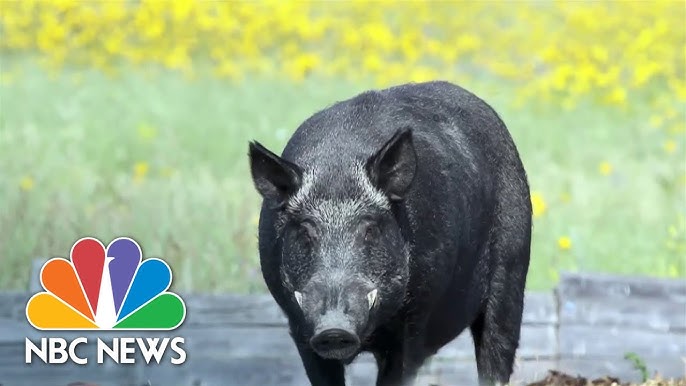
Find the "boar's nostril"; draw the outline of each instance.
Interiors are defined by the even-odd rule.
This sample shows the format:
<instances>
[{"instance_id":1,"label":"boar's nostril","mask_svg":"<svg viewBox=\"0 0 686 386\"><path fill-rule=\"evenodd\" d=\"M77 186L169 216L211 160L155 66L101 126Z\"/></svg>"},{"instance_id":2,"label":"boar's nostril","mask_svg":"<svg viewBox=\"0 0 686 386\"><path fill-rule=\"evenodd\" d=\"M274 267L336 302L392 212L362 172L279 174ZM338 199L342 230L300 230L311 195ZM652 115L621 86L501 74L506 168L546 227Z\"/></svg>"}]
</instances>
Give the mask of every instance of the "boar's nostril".
<instances>
[{"instance_id":1,"label":"boar's nostril","mask_svg":"<svg viewBox=\"0 0 686 386\"><path fill-rule=\"evenodd\" d=\"M337 328L332 328L322 331L311 339L310 343L313 349L322 357L329 358L343 359L352 355L359 349L360 342L357 336L345 330Z\"/></svg>"}]
</instances>

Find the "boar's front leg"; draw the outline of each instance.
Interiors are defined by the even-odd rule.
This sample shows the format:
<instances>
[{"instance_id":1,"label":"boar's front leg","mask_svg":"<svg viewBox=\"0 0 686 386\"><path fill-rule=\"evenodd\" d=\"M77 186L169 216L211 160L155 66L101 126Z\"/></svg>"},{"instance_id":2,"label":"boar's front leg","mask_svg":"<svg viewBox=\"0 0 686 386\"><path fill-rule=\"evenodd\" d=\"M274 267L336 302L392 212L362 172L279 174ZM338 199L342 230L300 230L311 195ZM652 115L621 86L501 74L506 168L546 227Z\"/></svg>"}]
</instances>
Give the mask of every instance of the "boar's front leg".
<instances>
[{"instance_id":1,"label":"boar's front leg","mask_svg":"<svg viewBox=\"0 0 686 386\"><path fill-rule=\"evenodd\" d=\"M298 345L298 350L302 360L308 378L312 386L345 386L344 367L342 361L331 359L325 359L316 354L309 346L302 345Z\"/></svg>"},{"instance_id":2,"label":"boar's front leg","mask_svg":"<svg viewBox=\"0 0 686 386\"><path fill-rule=\"evenodd\" d=\"M377 362L378 372L376 386L400 386L403 376L403 360L402 353L397 351L387 351L382 353L375 353L375 357Z\"/></svg>"},{"instance_id":3,"label":"boar's front leg","mask_svg":"<svg viewBox=\"0 0 686 386\"><path fill-rule=\"evenodd\" d=\"M415 338L407 338L402 333L394 339L387 341L385 347L381 350L374 353L375 358L378 366L378 372L376 386L403 386L412 385L417 376L418 371L424 360L421 342Z\"/></svg>"}]
</instances>

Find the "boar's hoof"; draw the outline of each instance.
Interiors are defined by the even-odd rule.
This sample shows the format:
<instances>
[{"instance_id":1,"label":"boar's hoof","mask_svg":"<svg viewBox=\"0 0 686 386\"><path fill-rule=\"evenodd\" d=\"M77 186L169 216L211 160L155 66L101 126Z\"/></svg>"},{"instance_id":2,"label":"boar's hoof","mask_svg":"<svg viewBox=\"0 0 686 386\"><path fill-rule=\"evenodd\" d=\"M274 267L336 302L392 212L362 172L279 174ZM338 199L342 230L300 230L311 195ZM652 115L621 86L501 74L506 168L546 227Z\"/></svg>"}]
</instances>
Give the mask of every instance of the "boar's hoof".
<instances>
[{"instance_id":1,"label":"boar's hoof","mask_svg":"<svg viewBox=\"0 0 686 386\"><path fill-rule=\"evenodd\" d=\"M339 328L332 328L323 331L313 337L310 341L310 343L315 352L322 357L330 359L345 359L355 354L360 346L360 342L357 336L354 334Z\"/></svg>"}]
</instances>

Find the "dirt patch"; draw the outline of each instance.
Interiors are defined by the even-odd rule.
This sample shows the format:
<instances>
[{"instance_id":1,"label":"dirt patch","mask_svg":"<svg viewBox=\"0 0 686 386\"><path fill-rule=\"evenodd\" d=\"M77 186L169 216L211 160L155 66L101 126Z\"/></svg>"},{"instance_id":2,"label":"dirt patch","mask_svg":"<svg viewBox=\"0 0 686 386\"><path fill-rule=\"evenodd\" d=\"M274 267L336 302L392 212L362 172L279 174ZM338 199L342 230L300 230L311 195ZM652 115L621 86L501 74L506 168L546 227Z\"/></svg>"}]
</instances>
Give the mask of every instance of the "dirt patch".
<instances>
[{"instance_id":1,"label":"dirt patch","mask_svg":"<svg viewBox=\"0 0 686 386\"><path fill-rule=\"evenodd\" d=\"M560 372L551 370L546 378L536 382L527 384L527 386L686 386L686 378L667 380L657 377L642 384L623 382L616 378L612 377L606 377L594 379L589 379L579 376L573 376Z\"/></svg>"}]
</instances>

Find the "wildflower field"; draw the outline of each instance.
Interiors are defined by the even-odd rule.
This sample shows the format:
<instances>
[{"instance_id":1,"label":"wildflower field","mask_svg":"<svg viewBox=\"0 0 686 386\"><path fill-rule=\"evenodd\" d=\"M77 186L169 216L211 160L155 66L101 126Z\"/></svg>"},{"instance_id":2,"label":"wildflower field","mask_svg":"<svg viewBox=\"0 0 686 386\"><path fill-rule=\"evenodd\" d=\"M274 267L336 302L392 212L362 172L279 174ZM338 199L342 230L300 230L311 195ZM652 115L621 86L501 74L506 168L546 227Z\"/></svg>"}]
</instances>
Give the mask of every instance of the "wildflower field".
<instances>
[{"instance_id":1,"label":"wildflower field","mask_svg":"<svg viewBox=\"0 0 686 386\"><path fill-rule=\"evenodd\" d=\"M174 269L176 290L262 291L255 237L260 201L249 177L246 143L253 138L279 152L298 124L319 109L367 89L440 78L460 84L492 104L510 127L530 177L535 220L529 289L547 289L554 285L561 270L598 271L686 278L686 12L683 1L559 1L537 2L476 1L214 2L178 1L1 1L0 6L0 289L25 287L32 258L66 255L76 239L87 234L106 240L129 234L142 244L146 256L163 257Z\"/></svg>"}]
</instances>

